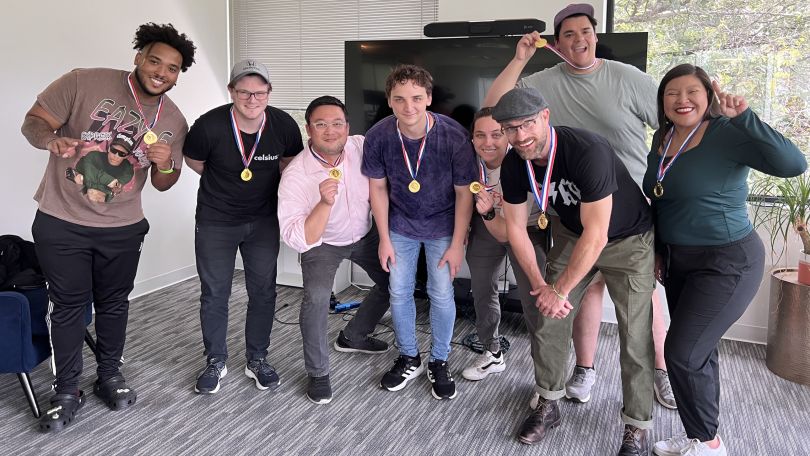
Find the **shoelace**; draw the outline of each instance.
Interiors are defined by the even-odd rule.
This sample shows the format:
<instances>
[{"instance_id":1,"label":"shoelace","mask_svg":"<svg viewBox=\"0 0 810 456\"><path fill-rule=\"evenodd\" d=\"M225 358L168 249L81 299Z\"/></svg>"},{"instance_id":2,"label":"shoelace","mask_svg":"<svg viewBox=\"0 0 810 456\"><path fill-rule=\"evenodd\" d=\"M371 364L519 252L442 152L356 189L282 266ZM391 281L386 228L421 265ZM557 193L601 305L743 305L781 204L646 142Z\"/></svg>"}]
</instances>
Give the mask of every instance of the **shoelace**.
<instances>
[{"instance_id":1,"label":"shoelace","mask_svg":"<svg viewBox=\"0 0 810 456\"><path fill-rule=\"evenodd\" d=\"M575 370L573 377L574 377L574 383L585 383L585 380L587 376L587 370L581 370L583 371Z\"/></svg>"},{"instance_id":2,"label":"shoelace","mask_svg":"<svg viewBox=\"0 0 810 456\"><path fill-rule=\"evenodd\" d=\"M447 363L442 363L435 368L433 373L434 379L437 383L445 383L452 382L452 376L447 368Z\"/></svg>"},{"instance_id":3,"label":"shoelace","mask_svg":"<svg viewBox=\"0 0 810 456\"><path fill-rule=\"evenodd\" d=\"M201 376L202 377L214 377L218 378L220 377L221 369L214 363L209 363L204 371Z\"/></svg>"},{"instance_id":4,"label":"shoelace","mask_svg":"<svg viewBox=\"0 0 810 456\"><path fill-rule=\"evenodd\" d=\"M408 367L412 365L410 358L404 355L400 355L397 359L395 363L394 368L395 372L400 375L404 374Z\"/></svg>"},{"instance_id":5,"label":"shoelace","mask_svg":"<svg viewBox=\"0 0 810 456\"><path fill-rule=\"evenodd\" d=\"M274 370L272 366L264 360L252 361L251 364L256 372L265 375L271 375Z\"/></svg>"},{"instance_id":6,"label":"shoelace","mask_svg":"<svg viewBox=\"0 0 810 456\"><path fill-rule=\"evenodd\" d=\"M701 447L705 445L698 439L690 439L688 445L688 446L681 450L681 455L687 456L692 455L696 456L700 454Z\"/></svg>"}]
</instances>

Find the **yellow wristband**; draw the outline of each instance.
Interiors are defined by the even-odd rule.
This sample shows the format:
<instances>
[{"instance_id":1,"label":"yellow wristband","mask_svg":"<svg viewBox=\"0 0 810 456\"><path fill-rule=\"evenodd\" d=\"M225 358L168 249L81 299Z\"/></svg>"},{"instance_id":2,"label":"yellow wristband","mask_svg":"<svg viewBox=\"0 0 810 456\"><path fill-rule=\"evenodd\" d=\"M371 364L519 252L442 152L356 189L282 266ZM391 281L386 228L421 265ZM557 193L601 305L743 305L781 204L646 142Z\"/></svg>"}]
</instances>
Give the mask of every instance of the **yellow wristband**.
<instances>
[{"instance_id":1,"label":"yellow wristband","mask_svg":"<svg viewBox=\"0 0 810 456\"><path fill-rule=\"evenodd\" d=\"M551 288L552 290L557 296L560 300L567 300L569 296L561 294L557 289L556 290L555 284L551 284Z\"/></svg>"},{"instance_id":2,"label":"yellow wristband","mask_svg":"<svg viewBox=\"0 0 810 456\"><path fill-rule=\"evenodd\" d=\"M156 165L156 167L159 173L166 174L171 174L175 172L174 166L175 164L175 162L172 158L171 160L171 164L169 169L165 170L161 169Z\"/></svg>"}]
</instances>

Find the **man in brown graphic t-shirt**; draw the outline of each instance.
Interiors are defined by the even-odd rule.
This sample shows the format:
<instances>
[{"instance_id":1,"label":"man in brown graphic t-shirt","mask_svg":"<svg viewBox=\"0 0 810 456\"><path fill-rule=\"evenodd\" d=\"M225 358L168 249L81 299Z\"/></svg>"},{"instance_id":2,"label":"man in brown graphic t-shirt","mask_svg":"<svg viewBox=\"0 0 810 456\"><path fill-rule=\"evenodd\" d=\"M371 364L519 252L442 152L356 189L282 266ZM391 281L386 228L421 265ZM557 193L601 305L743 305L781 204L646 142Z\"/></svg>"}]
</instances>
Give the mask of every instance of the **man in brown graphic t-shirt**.
<instances>
[{"instance_id":1,"label":"man in brown graphic t-shirt","mask_svg":"<svg viewBox=\"0 0 810 456\"><path fill-rule=\"evenodd\" d=\"M114 411L135 404L136 394L127 384L120 371L128 316L128 295L132 291L143 240L149 228L141 207L141 192L149 175L152 185L160 191L169 190L178 179L182 162L182 145L189 126L175 104L165 95L176 83L179 74L194 62L195 45L170 24L162 25L148 23L139 27L134 37L134 70L126 71L102 68L73 70L53 82L40 94L23 121L22 133L34 147L50 151L49 161L35 198L39 205L32 228L38 258L49 285L50 310L48 315L56 379L50 408L40 417L39 428L42 432L58 431L72 422L85 399L78 386L82 368L81 350L85 328L84 316L87 306L92 302L96 310L97 360L97 378L93 392Z\"/></svg>"}]
</instances>

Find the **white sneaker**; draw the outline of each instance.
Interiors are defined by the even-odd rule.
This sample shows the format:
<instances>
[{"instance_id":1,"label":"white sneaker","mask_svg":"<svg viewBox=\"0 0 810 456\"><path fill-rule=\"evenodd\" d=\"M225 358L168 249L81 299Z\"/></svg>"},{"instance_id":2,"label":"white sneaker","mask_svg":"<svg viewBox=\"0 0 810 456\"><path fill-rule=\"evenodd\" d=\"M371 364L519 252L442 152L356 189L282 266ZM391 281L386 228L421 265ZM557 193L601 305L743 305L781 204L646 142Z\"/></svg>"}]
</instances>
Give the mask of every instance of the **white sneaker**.
<instances>
[{"instance_id":1,"label":"white sneaker","mask_svg":"<svg viewBox=\"0 0 810 456\"><path fill-rule=\"evenodd\" d=\"M484 352L476 357L471 365L462 371L462 376L466 379L472 381L477 381L483 379L490 374L503 372L505 369L505 363L503 353L499 351L499 356L497 356L488 350L485 350Z\"/></svg>"},{"instance_id":2,"label":"white sneaker","mask_svg":"<svg viewBox=\"0 0 810 456\"><path fill-rule=\"evenodd\" d=\"M591 390L596 380L596 374L594 368L584 368L579 366L575 366L570 379L565 383L566 397L575 402L585 403L589 401L591 397Z\"/></svg>"},{"instance_id":3,"label":"white sneaker","mask_svg":"<svg viewBox=\"0 0 810 456\"><path fill-rule=\"evenodd\" d=\"M700 456L704 455L711 456L727 456L725 445L718 435L721 444L717 449L713 449L704 443L697 439L690 439L683 433L662 441L656 442L653 448L653 454L660 456L679 456L683 455Z\"/></svg>"},{"instance_id":4,"label":"white sneaker","mask_svg":"<svg viewBox=\"0 0 810 456\"><path fill-rule=\"evenodd\" d=\"M667 370L655 369L654 384L654 390L657 401L664 407L672 410L677 409L677 405L674 396L669 379Z\"/></svg>"}]
</instances>

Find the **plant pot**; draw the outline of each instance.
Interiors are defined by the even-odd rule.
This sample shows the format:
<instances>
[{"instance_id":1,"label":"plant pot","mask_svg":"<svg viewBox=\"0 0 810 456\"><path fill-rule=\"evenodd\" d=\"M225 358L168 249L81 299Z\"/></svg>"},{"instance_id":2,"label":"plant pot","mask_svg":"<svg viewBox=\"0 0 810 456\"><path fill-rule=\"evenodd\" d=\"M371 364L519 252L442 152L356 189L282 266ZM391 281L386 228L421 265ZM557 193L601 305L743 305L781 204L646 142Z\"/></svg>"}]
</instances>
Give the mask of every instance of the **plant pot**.
<instances>
[{"instance_id":1,"label":"plant pot","mask_svg":"<svg viewBox=\"0 0 810 456\"><path fill-rule=\"evenodd\" d=\"M801 259L799 260L798 269L798 279L799 283L806 285L810 285L810 261L804 251L802 251L803 254Z\"/></svg>"},{"instance_id":2,"label":"plant pot","mask_svg":"<svg viewBox=\"0 0 810 456\"><path fill-rule=\"evenodd\" d=\"M810 316L810 286L799 284L797 278L797 271L793 268L775 269L771 275L766 362L767 368L777 375L790 381L806 385L810 385Z\"/></svg>"}]
</instances>

